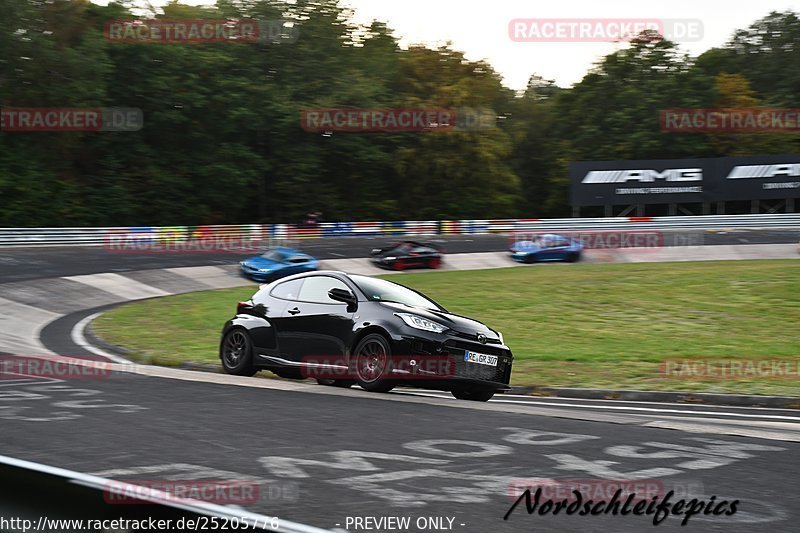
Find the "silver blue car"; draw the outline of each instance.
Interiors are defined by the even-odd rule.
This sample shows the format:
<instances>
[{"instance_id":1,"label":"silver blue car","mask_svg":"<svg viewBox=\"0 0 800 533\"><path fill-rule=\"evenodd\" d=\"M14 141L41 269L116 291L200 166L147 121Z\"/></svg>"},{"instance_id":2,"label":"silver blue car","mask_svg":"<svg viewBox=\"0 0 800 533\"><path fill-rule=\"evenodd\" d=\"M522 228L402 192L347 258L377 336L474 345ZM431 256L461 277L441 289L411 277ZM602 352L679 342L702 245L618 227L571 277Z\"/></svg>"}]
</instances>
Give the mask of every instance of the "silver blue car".
<instances>
[{"instance_id":1,"label":"silver blue car","mask_svg":"<svg viewBox=\"0 0 800 533\"><path fill-rule=\"evenodd\" d=\"M580 241L566 236L554 234L531 235L530 239L517 241L509 248L512 260L522 263L531 263L551 261L577 262L582 256L583 246Z\"/></svg>"},{"instance_id":2,"label":"silver blue car","mask_svg":"<svg viewBox=\"0 0 800 533\"><path fill-rule=\"evenodd\" d=\"M240 262L240 268L243 275L258 282L268 282L294 274L318 270L319 262L316 258L297 250L281 247L269 249L264 254L246 259Z\"/></svg>"}]
</instances>

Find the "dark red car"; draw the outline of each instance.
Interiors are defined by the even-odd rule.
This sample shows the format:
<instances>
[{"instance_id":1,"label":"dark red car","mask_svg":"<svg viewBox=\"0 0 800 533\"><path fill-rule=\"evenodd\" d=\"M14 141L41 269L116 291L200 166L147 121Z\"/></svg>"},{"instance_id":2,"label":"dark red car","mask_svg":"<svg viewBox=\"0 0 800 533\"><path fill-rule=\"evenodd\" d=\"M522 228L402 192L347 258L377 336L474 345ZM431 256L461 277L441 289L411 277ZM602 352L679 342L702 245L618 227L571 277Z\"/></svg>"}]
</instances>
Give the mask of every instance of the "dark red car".
<instances>
[{"instance_id":1,"label":"dark red car","mask_svg":"<svg viewBox=\"0 0 800 533\"><path fill-rule=\"evenodd\" d=\"M440 267L442 263L443 250L439 247L429 243L422 243L414 241L401 241L385 247L373 249L371 261L378 267L394 270L404 270L412 268L429 268L436 269Z\"/></svg>"}]
</instances>

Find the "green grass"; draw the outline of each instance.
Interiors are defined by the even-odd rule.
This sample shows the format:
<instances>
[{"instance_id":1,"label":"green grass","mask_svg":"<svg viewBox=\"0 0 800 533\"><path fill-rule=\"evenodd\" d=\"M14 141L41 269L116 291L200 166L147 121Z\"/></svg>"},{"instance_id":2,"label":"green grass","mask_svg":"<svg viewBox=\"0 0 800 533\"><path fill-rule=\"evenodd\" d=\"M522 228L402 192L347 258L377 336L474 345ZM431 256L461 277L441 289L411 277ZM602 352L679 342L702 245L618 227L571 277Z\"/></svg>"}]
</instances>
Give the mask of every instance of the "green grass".
<instances>
[{"instance_id":1,"label":"green grass","mask_svg":"<svg viewBox=\"0 0 800 533\"><path fill-rule=\"evenodd\" d=\"M502 332L516 359L511 383L521 385L599 387L800 395L800 380L667 380L659 375L659 363L668 358L797 358L800 347L800 261L791 260L664 263L548 265L525 268L405 274L389 277L426 293L452 311L479 319ZM99 317L92 326L95 332L110 342L133 349L137 355L161 364L176 364L185 361L216 362L220 327L233 313L237 301L252 296L253 286L162 298L124 305Z\"/></svg>"}]
</instances>

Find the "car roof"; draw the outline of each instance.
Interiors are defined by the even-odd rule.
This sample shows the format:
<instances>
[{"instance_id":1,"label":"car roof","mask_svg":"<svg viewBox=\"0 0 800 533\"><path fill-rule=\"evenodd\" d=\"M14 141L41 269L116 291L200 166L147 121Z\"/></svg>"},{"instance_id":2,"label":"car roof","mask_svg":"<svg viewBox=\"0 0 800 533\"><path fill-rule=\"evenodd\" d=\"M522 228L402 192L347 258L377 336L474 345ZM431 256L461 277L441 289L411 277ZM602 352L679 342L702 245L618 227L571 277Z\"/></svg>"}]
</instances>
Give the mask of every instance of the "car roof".
<instances>
[{"instance_id":1,"label":"car roof","mask_svg":"<svg viewBox=\"0 0 800 533\"><path fill-rule=\"evenodd\" d=\"M554 239L558 238L563 239L569 239L569 237L559 234L547 233L543 233L545 234L535 234L531 235L531 238L539 238Z\"/></svg>"},{"instance_id":2,"label":"car roof","mask_svg":"<svg viewBox=\"0 0 800 533\"><path fill-rule=\"evenodd\" d=\"M262 253L267 253L273 251L277 251L282 253L286 255L293 255L308 256L308 254L298 250L290 248L284 247L274 247L266 250Z\"/></svg>"}]
</instances>

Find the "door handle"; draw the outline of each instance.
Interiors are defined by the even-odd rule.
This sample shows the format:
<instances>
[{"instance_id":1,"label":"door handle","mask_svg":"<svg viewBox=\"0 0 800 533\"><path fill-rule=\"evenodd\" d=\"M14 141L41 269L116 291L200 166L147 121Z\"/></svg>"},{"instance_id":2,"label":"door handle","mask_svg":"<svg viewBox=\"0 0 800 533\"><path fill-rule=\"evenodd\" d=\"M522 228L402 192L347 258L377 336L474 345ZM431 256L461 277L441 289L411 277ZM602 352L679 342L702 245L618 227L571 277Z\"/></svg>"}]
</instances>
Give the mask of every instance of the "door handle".
<instances>
[{"instance_id":1,"label":"door handle","mask_svg":"<svg viewBox=\"0 0 800 533\"><path fill-rule=\"evenodd\" d=\"M301 312L299 309L300 308L295 307L295 308L288 310L288 313L293 315L297 314Z\"/></svg>"}]
</instances>

